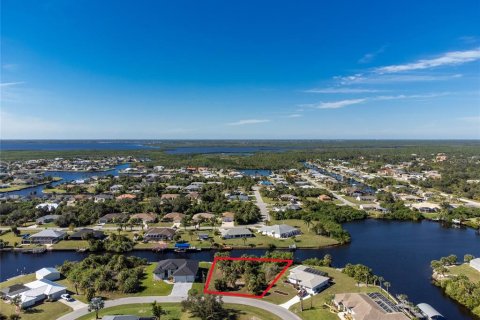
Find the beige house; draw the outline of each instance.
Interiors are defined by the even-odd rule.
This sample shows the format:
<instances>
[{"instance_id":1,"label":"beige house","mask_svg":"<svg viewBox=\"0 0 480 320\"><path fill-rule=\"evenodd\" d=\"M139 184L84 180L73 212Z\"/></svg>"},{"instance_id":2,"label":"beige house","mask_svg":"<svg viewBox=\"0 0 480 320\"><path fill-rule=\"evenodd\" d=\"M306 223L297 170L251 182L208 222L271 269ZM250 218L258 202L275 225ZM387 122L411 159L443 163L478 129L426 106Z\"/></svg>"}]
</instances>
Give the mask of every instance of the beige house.
<instances>
[{"instance_id":1,"label":"beige house","mask_svg":"<svg viewBox=\"0 0 480 320\"><path fill-rule=\"evenodd\" d=\"M336 294L333 301L335 305L344 315L348 315L352 320L410 320L407 316L401 312L399 308L396 305L383 295L379 293L344 293L340 294Z\"/></svg>"}]
</instances>

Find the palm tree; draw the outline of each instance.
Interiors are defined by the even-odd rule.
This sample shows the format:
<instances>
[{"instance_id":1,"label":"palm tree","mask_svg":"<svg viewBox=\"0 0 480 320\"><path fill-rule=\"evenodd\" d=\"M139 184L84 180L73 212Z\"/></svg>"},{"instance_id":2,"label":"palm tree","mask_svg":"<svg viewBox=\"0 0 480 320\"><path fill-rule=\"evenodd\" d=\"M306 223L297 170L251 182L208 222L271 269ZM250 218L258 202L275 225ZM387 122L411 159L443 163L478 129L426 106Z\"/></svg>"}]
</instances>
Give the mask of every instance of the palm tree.
<instances>
[{"instance_id":1,"label":"palm tree","mask_svg":"<svg viewBox=\"0 0 480 320\"><path fill-rule=\"evenodd\" d=\"M387 281L386 281L382 284L385 286L387 293L388 295L389 293L389 288L391 285L391 283Z\"/></svg>"},{"instance_id":2,"label":"palm tree","mask_svg":"<svg viewBox=\"0 0 480 320\"><path fill-rule=\"evenodd\" d=\"M21 296L19 295L14 296L11 300L10 298L10 300L13 305L15 305L15 309L17 314L19 313L21 304L22 300L21 302Z\"/></svg>"},{"instance_id":3,"label":"palm tree","mask_svg":"<svg viewBox=\"0 0 480 320\"><path fill-rule=\"evenodd\" d=\"M381 289L382 289L382 285L385 279L381 276L379 276L378 279L379 284Z\"/></svg>"},{"instance_id":4,"label":"palm tree","mask_svg":"<svg viewBox=\"0 0 480 320\"><path fill-rule=\"evenodd\" d=\"M378 279L379 277L375 275L374 274L372 278L373 282L373 285L376 286L377 284Z\"/></svg>"},{"instance_id":5,"label":"palm tree","mask_svg":"<svg viewBox=\"0 0 480 320\"><path fill-rule=\"evenodd\" d=\"M95 311L96 317L97 320L99 311L100 310L104 308L104 302L101 297L96 297L90 300L88 307L88 312Z\"/></svg>"}]
</instances>

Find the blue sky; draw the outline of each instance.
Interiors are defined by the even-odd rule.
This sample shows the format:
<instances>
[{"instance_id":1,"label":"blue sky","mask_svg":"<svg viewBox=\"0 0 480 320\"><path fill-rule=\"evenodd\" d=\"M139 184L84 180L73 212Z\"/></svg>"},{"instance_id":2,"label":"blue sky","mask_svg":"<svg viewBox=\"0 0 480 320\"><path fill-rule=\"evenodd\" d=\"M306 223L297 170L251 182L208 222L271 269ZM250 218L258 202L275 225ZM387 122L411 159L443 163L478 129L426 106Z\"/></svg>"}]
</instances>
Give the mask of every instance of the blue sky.
<instances>
[{"instance_id":1,"label":"blue sky","mask_svg":"<svg viewBox=\"0 0 480 320\"><path fill-rule=\"evenodd\" d=\"M343 138L397 139L402 138L480 138L480 1L248 1L82 1L1 0L1 138L54 138L59 139L82 138L199 138Z\"/></svg>"}]
</instances>

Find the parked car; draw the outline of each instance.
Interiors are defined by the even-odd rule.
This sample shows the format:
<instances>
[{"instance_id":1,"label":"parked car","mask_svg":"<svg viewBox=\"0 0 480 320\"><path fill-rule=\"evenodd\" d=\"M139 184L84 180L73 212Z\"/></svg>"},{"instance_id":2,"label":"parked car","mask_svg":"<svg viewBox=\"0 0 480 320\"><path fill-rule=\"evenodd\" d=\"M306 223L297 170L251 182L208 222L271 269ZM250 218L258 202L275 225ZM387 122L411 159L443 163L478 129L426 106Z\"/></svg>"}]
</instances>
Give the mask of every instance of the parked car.
<instances>
[{"instance_id":1,"label":"parked car","mask_svg":"<svg viewBox=\"0 0 480 320\"><path fill-rule=\"evenodd\" d=\"M68 294L62 294L61 297L63 299L70 302L74 301L74 299Z\"/></svg>"}]
</instances>

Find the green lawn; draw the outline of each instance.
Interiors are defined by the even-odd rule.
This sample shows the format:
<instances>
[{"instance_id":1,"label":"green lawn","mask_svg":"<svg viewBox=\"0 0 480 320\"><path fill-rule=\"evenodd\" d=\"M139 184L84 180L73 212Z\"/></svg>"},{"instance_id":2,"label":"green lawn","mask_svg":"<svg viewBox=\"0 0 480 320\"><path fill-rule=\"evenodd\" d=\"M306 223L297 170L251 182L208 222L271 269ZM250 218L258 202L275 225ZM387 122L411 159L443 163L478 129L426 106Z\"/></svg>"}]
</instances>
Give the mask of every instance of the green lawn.
<instances>
[{"instance_id":1,"label":"green lawn","mask_svg":"<svg viewBox=\"0 0 480 320\"><path fill-rule=\"evenodd\" d=\"M43 193L54 193L59 194L68 192L64 189L56 188L51 188L49 189L45 188L44 190L43 188Z\"/></svg>"},{"instance_id":2,"label":"green lawn","mask_svg":"<svg viewBox=\"0 0 480 320\"><path fill-rule=\"evenodd\" d=\"M458 266L454 266L449 268L451 274L461 275L462 274L467 276L471 281L476 283L480 281L480 272L471 267L470 266L469 264L465 263L463 264Z\"/></svg>"},{"instance_id":3,"label":"green lawn","mask_svg":"<svg viewBox=\"0 0 480 320\"><path fill-rule=\"evenodd\" d=\"M37 280L36 279L35 273L31 273L26 275L17 277L13 279L6 281L0 283L0 289L16 284L22 284L30 282Z\"/></svg>"},{"instance_id":4,"label":"green lawn","mask_svg":"<svg viewBox=\"0 0 480 320\"><path fill-rule=\"evenodd\" d=\"M30 310L21 311L20 314L22 320L47 320L56 319L56 318L72 311L72 309L64 304L58 301L54 302L43 302L29 309ZM0 301L0 312L5 315L8 316L15 313L15 306L14 306L3 301Z\"/></svg>"},{"instance_id":5,"label":"green lawn","mask_svg":"<svg viewBox=\"0 0 480 320\"><path fill-rule=\"evenodd\" d=\"M8 245L11 246L13 246L15 242L19 244L20 244L22 240L21 237L16 236L13 232L9 232L5 234L0 236L0 240L1 239L4 241L8 241Z\"/></svg>"},{"instance_id":6,"label":"green lawn","mask_svg":"<svg viewBox=\"0 0 480 320\"><path fill-rule=\"evenodd\" d=\"M253 307L233 304L225 304L225 308L229 310L232 317L231 319L242 320L262 319L263 320L279 320L281 319L265 310ZM114 315L119 314L144 316L146 317L151 316L151 304L132 304L128 305L125 305L103 309L99 313L100 318L105 315ZM167 314L162 316L162 320L176 320L199 319L190 316L188 313L182 313L180 304L176 303L162 303L161 305ZM94 312L89 314L79 318L76 320L94 320L95 316ZM236 314L236 318L232 316Z\"/></svg>"},{"instance_id":7,"label":"green lawn","mask_svg":"<svg viewBox=\"0 0 480 320\"><path fill-rule=\"evenodd\" d=\"M304 301L304 311L300 312L300 302L291 307L290 310L302 317L302 319L308 320L327 319L327 320L334 319L339 320L336 315L329 312L328 309L323 308L324 303L327 301L329 296L339 293L367 292L380 291L377 287L357 287L356 282L354 279L333 268L327 267L314 267L327 273L333 280L334 284L320 293L314 296L312 301L310 301L311 298ZM313 307L309 308L312 303Z\"/></svg>"},{"instance_id":8,"label":"green lawn","mask_svg":"<svg viewBox=\"0 0 480 320\"><path fill-rule=\"evenodd\" d=\"M288 270L285 275L275 283L275 284L264 297L263 299L276 304L281 304L286 302L291 299L297 294L297 290L290 284L283 282L287 279ZM285 293L288 295L281 294Z\"/></svg>"},{"instance_id":9,"label":"green lawn","mask_svg":"<svg viewBox=\"0 0 480 320\"><path fill-rule=\"evenodd\" d=\"M63 240L55 244L51 247L55 250L74 250L82 248L88 248L88 241L86 240Z\"/></svg>"}]
</instances>

